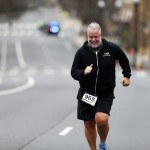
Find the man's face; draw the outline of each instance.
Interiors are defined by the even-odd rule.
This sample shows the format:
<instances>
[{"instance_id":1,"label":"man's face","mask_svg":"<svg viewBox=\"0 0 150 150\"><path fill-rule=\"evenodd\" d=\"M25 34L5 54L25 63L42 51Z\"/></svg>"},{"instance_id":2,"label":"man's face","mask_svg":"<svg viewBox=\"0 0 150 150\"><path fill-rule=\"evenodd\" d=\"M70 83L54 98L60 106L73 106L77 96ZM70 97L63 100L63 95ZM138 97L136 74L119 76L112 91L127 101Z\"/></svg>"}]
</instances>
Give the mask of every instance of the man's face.
<instances>
[{"instance_id":1,"label":"man's face","mask_svg":"<svg viewBox=\"0 0 150 150\"><path fill-rule=\"evenodd\" d=\"M88 37L88 43L90 47L95 48L99 47L101 44L101 39L102 41L101 36L101 32L97 29L89 29L87 32L87 37L88 35L87 39Z\"/></svg>"}]
</instances>

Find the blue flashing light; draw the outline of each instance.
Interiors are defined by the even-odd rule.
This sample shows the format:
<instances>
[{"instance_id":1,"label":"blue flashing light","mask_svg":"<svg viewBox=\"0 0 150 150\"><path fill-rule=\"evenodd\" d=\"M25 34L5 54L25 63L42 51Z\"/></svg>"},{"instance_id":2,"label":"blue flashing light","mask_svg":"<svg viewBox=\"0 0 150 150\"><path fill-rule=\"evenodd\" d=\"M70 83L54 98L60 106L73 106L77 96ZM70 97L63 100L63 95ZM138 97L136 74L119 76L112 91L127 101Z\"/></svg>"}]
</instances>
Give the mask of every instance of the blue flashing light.
<instances>
[{"instance_id":1,"label":"blue flashing light","mask_svg":"<svg viewBox=\"0 0 150 150\"><path fill-rule=\"evenodd\" d=\"M58 33L60 29L59 28L58 26L53 26L50 28L50 32L53 33Z\"/></svg>"}]
</instances>

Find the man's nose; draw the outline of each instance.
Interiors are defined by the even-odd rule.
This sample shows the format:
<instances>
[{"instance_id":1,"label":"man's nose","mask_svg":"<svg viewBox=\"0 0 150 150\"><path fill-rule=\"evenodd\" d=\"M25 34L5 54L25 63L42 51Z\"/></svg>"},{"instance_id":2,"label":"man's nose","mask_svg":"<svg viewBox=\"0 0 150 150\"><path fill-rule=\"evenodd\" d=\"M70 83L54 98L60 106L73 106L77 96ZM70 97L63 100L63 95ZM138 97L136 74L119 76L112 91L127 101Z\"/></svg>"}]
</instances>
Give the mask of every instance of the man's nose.
<instances>
[{"instance_id":1,"label":"man's nose","mask_svg":"<svg viewBox=\"0 0 150 150\"><path fill-rule=\"evenodd\" d=\"M95 40L97 38L93 37L92 36L92 40Z\"/></svg>"}]
</instances>

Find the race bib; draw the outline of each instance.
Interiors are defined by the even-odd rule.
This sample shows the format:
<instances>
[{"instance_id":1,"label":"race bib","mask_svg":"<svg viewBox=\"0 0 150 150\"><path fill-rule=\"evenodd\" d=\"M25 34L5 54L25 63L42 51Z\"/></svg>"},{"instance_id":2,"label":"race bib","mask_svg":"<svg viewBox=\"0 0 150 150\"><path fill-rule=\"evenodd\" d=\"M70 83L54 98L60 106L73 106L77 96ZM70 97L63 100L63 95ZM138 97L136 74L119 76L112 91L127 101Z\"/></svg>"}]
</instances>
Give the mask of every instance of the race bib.
<instances>
[{"instance_id":1,"label":"race bib","mask_svg":"<svg viewBox=\"0 0 150 150\"><path fill-rule=\"evenodd\" d=\"M93 105L91 106L95 106L97 100L97 96L94 96L90 94L86 93L85 93L82 98L81 100L88 104Z\"/></svg>"}]
</instances>

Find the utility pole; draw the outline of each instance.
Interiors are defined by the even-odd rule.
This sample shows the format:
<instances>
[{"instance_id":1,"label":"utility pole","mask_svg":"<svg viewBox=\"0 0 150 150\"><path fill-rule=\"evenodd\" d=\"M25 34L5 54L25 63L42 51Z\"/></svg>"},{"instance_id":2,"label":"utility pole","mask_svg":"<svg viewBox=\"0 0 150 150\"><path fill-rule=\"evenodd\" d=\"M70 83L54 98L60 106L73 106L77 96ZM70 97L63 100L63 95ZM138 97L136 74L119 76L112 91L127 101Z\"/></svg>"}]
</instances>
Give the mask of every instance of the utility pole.
<instances>
[{"instance_id":1,"label":"utility pole","mask_svg":"<svg viewBox=\"0 0 150 150\"><path fill-rule=\"evenodd\" d=\"M140 0L133 0L134 12L133 10L134 14L134 22L133 31L134 29L133 36L133 45L135 53L134 58L133 66L136 68L137 66L136 67L137 62L137 58L138 48L138 39L139 35L138 37L139 31L139 8Z\"/></svg>"}]
</instances>

